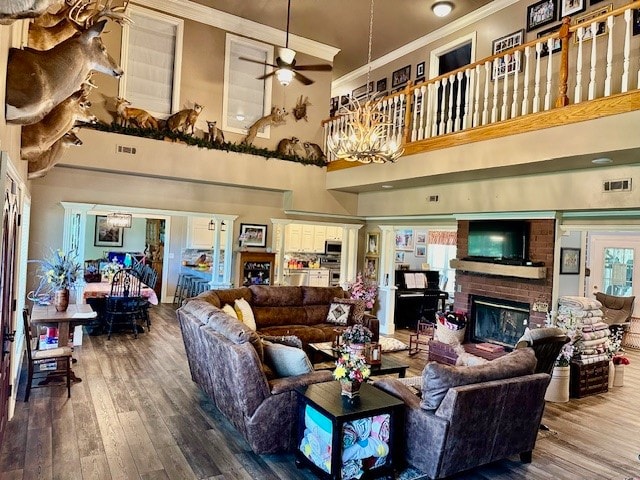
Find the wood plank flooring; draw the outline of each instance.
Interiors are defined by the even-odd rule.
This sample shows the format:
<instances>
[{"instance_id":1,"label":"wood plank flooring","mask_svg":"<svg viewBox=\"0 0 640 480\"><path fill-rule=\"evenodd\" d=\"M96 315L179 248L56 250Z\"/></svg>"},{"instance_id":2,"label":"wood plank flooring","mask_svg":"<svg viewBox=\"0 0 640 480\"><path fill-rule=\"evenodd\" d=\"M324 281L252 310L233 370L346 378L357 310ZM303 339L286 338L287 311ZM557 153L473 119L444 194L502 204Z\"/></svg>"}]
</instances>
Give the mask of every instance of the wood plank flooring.
<instances>
[{"instance_id":1,"label":"wood plank flooring","mask_svg":"<svg viewBox=\"0 0 640 480\"><path fill-rule=\"evenodd\" d=\"M9 424L0 453L0 480L35 479L87 480L130 479L216 479L315 479L307 470L296 470L292 455L256 456L195 384L191 381L179 327L173 307L162 305L151 309L152 329L135 339L128 333L114 334L112 338L84 336L84 345L76 349L74 371L83 381L72 386L72 398L67 400L65 387L33 389L29 403L22 402L24 386L20 392L15 417ZM632 364L625 368L625 387L617 387L608 393L572 400L565 404L547 403L543 422L553 430L540 434L531 464L523 465L514 457L452 477L456 479L566 479L570 480L625 479L640 475L640 351L626 349ZM389 354L409 364L408 376L419 375L426 361L425 352L408 358L407 351ZM396 333L397 338L407 343L409 331L403 330Z\"/></svg>"}]
</instances>

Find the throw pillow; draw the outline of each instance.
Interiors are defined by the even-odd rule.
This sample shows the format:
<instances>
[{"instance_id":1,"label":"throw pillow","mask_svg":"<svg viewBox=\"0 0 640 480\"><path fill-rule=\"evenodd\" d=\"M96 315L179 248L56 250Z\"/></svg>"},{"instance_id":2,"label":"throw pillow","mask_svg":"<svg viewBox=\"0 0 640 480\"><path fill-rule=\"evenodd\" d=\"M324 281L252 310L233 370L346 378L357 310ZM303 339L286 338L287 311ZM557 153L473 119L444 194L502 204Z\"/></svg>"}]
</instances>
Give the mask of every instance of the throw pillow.
<instances>
[{"instance_id":1,"label":"throw pillow","mask_svg":"<svg viewBox=\"0 0 640 480\"><path fill-rule=\"evenodd\" d=\"M313 371L313 367L306 353L301 349L280 344L263 341L265 363L272 369L279 378L294 376L305 374Z\"/></svg>"},{"instance_id":2,"label":"throw pillow","mask_svg":"<svg viewBox=\"0 0 640 480\"><path fill-rule=\"evenodd\" d=\"M421 407L427 410L437 410L449 389L453 387L509 378L526 375L533 374L537 362L533 348L520 348L504 356L482 365L456 367L435 362L429 362L423 371L423 387Z\"/></svg>"},{"instance_id":3,"label":"throw pillow","mask_svg":"<svg viewBox=\"0 0 640 480\"><path fill-rule=\"evenodd\" d=\"M237 312L236 314L235 308L228 304L225 304L222 309L223 312L232 317L238 319Z\"/></svg>"},{"instance_id":4,"label":"throw pillow","mask_svg":"<svg viewBox=\"0 0 640 480\"><path fill-rule=\"evenodd\" d=\"M364 300L360 299L355 299L334 297L333 302L335 303L339 303L351 305L351 311L349 320L348 324L362 323L365 311L365 304Z\"/></svg>"},{"instance_id":5,"label":"throw pillow","mask_svg":"<svg viewBox=\"0 0 640 480\"><path fill-rule=\"evenodd\" d=\"M234 305L235 310L237 314L237 318L250 328L255 331L257 328L253 312L249 303L243 298L235 300Z\"/></svg>"},{"instance_id":6,"label":"throw pillow","mask_svg":"<svg viewBox=\"0 0 640 480\"><path fill-rule=\"evenodd\" d=\"M327 317L326 321L331 324L340 325L347 325L351 309L351 305L340 303L331 303Z\"/></svg>"},{"instance_id":7,"label":"throw pillow","mask_svg":"<svg viewBox=\"0 0 640 480\"><path fill-rule=\"evenodd\" d=\"M294 335L290 335L274 336L266 335L261 337L263 341L267 341L272 343L276 343L293 347L299 348L303 348L303 344L299 337Z\"/></svg>"}]
</instances>

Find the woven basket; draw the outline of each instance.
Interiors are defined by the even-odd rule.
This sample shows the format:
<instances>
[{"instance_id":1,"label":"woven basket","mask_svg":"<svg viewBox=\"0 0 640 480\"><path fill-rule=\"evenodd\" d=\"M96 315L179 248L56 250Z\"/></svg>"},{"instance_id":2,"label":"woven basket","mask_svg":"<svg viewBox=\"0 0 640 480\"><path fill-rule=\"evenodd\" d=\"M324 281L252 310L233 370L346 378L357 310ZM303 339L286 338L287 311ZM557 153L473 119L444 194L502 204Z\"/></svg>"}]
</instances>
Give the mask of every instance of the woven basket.
<instances>
[{"instance_id":1,"label":"woven basket","mask_svg":"<svg viewBox=\"0 0 640 480\"><path fill-rule=\"evenodd\" d=\"M438 322L436 329L436 339L441 342L452 345L457 344L463 343L465 338L466 326L459 330L452 330L443 325Z\"/></svg>"}]
</instances>

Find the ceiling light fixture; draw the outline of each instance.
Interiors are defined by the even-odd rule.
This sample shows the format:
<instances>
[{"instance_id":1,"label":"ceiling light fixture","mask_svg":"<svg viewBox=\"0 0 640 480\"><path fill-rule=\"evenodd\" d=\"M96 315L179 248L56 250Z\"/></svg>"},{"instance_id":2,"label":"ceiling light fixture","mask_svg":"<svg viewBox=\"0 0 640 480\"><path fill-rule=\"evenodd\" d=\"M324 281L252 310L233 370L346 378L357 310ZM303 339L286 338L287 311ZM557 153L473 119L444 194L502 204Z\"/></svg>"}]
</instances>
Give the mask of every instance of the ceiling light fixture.
<instances>
[{"instance_id":1,"label":"ceiling light fixture","mask_svg":"<svg viewBox=\"0 0 640 480\"><path fill-rule=\"evenodd\" d=\"M285 87L290 84L293 78L294 74L292 70L285 68L281 68L276 71L276 76L280 84Z\"/></svg>"},{"instance_id":2,"label":"ceiling light fixture","mask_svg":"<svg viewBox=\"0 0 640 480\"><path fill-rule=\"evenodd\" d=\"M453 3L448 1L437 1L431 7L434 14L438 17L445 17L450 14L454 7Z\"/></svg>"},{"instance_id":3,"label":"ceiling light fixture","mask_svg":"<svg viewBox=\"0 0 640 480\"><path fill-rule=\"evenodd\" d=\"M132 224L132 214L124 213L114 213L116 212L107 214L107 223L110 227L121 228L131 228Z\"/></svg>"},{"instance_id":4,"label":"ceiling light fixture","mask_svg":"<svg viewBox=\"0 0 640 480\"><path fill-rule=\"evenodd\" d=\"M363 103L352 97L347 104L341 107L339 114L347 117L345 128L340 132L336 132L328 138L327 144L329 149L336 158L352 162L356 161L364 164L393 162L402 155L403 151L398 140L394 135L392 129L393 122L389 113L384 111L382 104L383 97L379 93L373 95L371 99L368 86L366 99ZM367 62L368 66L366 83L367 87L370 82L373 26L374 1L371 0L370 15L368 53Z\"/></svg>"}]
</instances>

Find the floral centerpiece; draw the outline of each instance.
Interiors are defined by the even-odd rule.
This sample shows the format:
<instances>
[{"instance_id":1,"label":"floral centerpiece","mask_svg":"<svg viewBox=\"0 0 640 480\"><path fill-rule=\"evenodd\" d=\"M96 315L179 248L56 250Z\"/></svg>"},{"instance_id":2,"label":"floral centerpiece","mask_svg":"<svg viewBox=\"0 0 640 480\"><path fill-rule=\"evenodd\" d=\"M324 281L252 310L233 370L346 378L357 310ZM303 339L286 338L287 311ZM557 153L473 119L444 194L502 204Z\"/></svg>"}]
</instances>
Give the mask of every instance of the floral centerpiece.
<instances>
[{"instance_id":1,"label":"floral centerpiece","mask_svg":"<svg viewBox=\"0 0 640 480\"><path fill-rule=\"evenodd\" d=\"M373 308L377 295L377 290L378 288L376 283L370 280L364 279L362 273L358 272L355 282L349 284L347 289L352 299L357 299L364 300L365 304L365 308L369 310Z\"/></svg>"},{"instance_id":2,"label":"floral centerpiece","mask_svg":"<svg viewBox=\"0 0 640 480\"><path fill-rule=\"evenodd\" d=\"M582 330L582 324L579 318L569 313L565 314L558 314L554 311L548 312L546 326L555 326L561 329L566 333L570 340L570 341L563 346L555 362L554 366L559 367L569 367L571 359L580 352L575 348L575 342L580 339Z\"/></svg>"},{"instance_id":3,"label":"floral centerpiece","mask_svg":"<svg viewBox=\"0 0 640 480\"><path fill-rule=\"evenodd\" d=\"M112 280L115 273L122 269L122 264L121 266L115 258L112 261L102 266L101 270L101 274L105 277L110 281Z\"/></svg>"},{"instance_id":4,"label":"floral centerpiece","mask_svg":"<svg viewBox=\"0 0 640 480\"><path fill-rule=\"evenodd\" d=\"M341 381L342 394L350 398L358 395L360 386L370 375L371 371L364 358L359 355L354 355L346 351L340 355L336 361L336 367L333 373L334 379Z\"/></svg>"},{"instance_id":5,"label":"floral centerpiece","mask_svg":"<svg viewBox=\"0 0 640 480\"><path fill-rule=\"evenodd\" d=\"M38 289L38 297L42 288L46 286L52 291L53 303L58 311L66 311L69 301L69 289L74 288L78 280L82 275L82 268L77 259L77 254L75 250L66 252L59 250L52 250L50 256L42 260L34 260L39 266L39 271L38 275L41 280Z\"/></svg>"},{"instance_id":6,"label":"floral centerpiece","mask_svg":"<svg viewBox=\"0 0 640 480\"><path fill-rule=\"evenodd\" d=\"M361 324L357 323L348 327L343 331L342 336L343 343L347 345L356 344L363 344L370 343L373 337L371 330Z\"/></svg>"}]
</instances>

